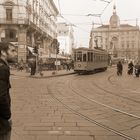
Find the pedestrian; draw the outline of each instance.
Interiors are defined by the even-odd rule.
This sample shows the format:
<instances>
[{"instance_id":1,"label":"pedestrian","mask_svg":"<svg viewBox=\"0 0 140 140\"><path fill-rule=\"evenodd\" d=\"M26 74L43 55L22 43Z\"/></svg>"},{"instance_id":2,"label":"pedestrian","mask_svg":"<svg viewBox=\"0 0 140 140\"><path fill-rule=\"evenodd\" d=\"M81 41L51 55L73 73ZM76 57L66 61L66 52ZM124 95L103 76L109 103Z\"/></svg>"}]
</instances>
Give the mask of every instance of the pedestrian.
<instances>
[{"instance_id":1,"label":"pedestrian","mask_svg":"<svg viewBox=\"0 0 140 140\"><path fill-rule=\"evenodd\" d=\"M126 72L130 75L134 74L133 73L133 68L134 66L132 60L128 65L128 72Z\"/></svg>"},{"instance_id":2,"label":"pedestrian","mask_svg":"<svg viewBox=\"0 0 140 140\"><path fill-rule=\"evenodd\" d=\"M15 47L13 44L4 42L0 42L0 140L10 140L11 134L11 100L9 92L10 87L11 89L10 80L10 68L8 63L10 62L14 62L16 60L17 54Z\"/></svg>"},{"instance_id":3,"label":"pedestrian","mask_svg":"<svg viewBox=\"0 0 140 140\"><path fill-rule=\"evenodd\" d=\"M121 62L120 60L117 64L117 73L118 77L120 75L122 75L123 67L122 63Z\"/></svg>"},{"instance_id":4,"label":"pedestrian","mask_svg":"<svg viewBox=\"0 0 140 140\"><path fill-rule=\"evenodd\" d=\"M30 64L31 71L30 75L32 76L35 75L36 71L36 60L33 59Z\"/></svg>"},{"instance_id":5,"label":"pedestrian","mask_svg":"<svg viewBox=\"0 0 140 140\"><path fill-rule=\"evenodd\" d=\"M139 77L140 70L140 66L138 62L137 62L135 66L135 73L136 77Z\"/></svg>"}]
</instances>

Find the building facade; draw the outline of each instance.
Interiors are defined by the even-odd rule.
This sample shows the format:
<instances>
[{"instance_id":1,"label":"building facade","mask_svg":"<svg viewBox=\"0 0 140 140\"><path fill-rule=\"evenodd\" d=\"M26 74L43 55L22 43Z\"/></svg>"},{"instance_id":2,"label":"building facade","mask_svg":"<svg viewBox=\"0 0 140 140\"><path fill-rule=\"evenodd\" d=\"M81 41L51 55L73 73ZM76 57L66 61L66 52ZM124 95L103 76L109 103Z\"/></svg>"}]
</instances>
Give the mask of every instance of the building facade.
<instances>
[{"instance_id":1,"label":"building facade","mask_svg":"<svg viewBox=\"0 0 140 140\"><path fill-rule=\"evenodd\" d=\"M112 57L122 57L128 59L139 59L140 40L140 31L138 25L134 26L127 24L120 24L120 20L119 17L116 12L116 8L114 5L113 10L113 14L110 18L109 25L103 25L97 28L92 27L90 38L90 48L99 47L100 47L107 50Z\"/></svg>"},{"instance_id":2,"label":"building facade","mask_svg":"<svg viewBox=\"0 0 140 140\"><path fill-rule=\"evenodd\" d=\"M62 23L58 23L58 34L57 38L59 43L60 43L60 53L62 54L66 54L70 55L72 53L72 49L74 46L74 37L73 33L74 33L72 26L67 25L65 22L60 22Z\"/></svg>"},{"instance_id":3,"label":"building facade","mask_svg":"<svg viewBox=\"0 0 140 140\"><path fill-rule=\"evenodd\" d=\"M51 46L51 41L52 43L53 39L57 38L57 22L56 24L57 19L58 11L53 1L54 0L1 0L0 3L0 41L9 41L17 45L18 47L18 62L21 58L25 61L26 61L30 51L33 50L34 46L38 46L39 50L39 55L43 55L43 53L50 53L54 51L54 50Z\"/></svg>"}]
</instances>

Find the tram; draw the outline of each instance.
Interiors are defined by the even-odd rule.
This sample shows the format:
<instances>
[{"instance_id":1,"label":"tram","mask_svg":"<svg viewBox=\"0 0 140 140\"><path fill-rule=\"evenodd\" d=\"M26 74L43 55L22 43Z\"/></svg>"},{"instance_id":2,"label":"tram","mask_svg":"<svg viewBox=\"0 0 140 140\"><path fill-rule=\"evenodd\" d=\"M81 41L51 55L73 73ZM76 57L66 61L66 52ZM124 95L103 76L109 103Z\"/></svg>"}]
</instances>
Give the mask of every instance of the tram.
<instances>
[{"instance_id":1,"label":"tram","mask_svg":"<svg viewBox=\"0 0 140 140\"><path fill-rule=\"evenodd\" d=\"M97 49L93 49L81 47L79 48L74 49L74 71L78 73L79 74L86 73L95 72L101 70L99 71L103 71L107 70L109 58L107 51L102 49L96 48Z\"/></svg>"}]
</instances>

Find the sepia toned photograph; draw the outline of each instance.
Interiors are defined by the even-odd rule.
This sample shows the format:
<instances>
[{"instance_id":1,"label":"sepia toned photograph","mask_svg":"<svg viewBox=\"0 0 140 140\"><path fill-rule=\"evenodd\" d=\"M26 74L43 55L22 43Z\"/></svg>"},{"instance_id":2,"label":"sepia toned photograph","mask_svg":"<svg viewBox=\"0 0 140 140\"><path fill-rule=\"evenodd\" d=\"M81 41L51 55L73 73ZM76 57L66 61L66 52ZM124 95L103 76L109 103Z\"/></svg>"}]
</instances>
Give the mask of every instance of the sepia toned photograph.
<instances>
[{"instance_id":1,"label":"sepia toned photograph","mask_svg":"<svg viewBox=\"0 0 140 140\"><path fill-rule=\"evenodd\" d=\"M140 140L140 0L45 0L0 0L0 140Z\"/></svg>"}]
</instances>

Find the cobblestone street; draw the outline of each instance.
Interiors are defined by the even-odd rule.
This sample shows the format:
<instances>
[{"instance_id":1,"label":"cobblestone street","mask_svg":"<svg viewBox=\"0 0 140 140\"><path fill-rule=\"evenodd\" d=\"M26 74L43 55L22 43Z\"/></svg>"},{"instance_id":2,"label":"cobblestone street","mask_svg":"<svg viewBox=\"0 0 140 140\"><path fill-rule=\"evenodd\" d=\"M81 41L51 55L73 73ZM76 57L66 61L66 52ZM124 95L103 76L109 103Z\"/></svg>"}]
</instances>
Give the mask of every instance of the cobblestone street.
<instances>
[{"instance_id":1,"label":"cobblestone street","mask_svg":"<svg viewBox=\"0 0 140 140\"><path fill-rule=\"evenodd\" d=\"M54 100L48 91L48 85L53 81L52 79L42 78L42 79L26 77L27 76L21 76L15 72L11 79L12 83L12 88L11 92L12 98L12 115L13 125L12 136L12 140L124 140L124 139L94 124L92 124L86 120L74 114L69 110L64 107L60 102ZM120 81L118 82L121 86L125 88L129 88L133 87L132 90L137 90L134 92L139 92L139 84L140 79L133 76L129 76L125 74L121 77L117 77L111 80L115 82ZM136 86L129 86L133 83ZM66 72L60 72L65 74ZM140 129L137 127L138 131ZM55 78L57 79L57 77L53 77ZM121 84L120 82L121 78ZM126 83L128 84L123 84Z\"/></svg>"},{"instance_id":2,"label":"cobblestone street","mask_svg":"<svg viewBox=\"0 0 140 140\"><path fill-rule=\"evenodd\" d=\"M13 125L12 140L56 140L58 139L63 140L74 139L85 140L83 139L89 140L93 140L94 138L88 135L90 135L88 131L83 129L81 132L80 128L87 127L89 127L88 123L74 115L57 102L50 97L47 90L47 80L45 80L41 81L30 78L25 80L26 79L20 78L22 79L15 81L14 79L13 83L12 98L13 106L12 104L13 118ZM75 120L79 120L78 122Z\"/></svg>"}]
</instances>

